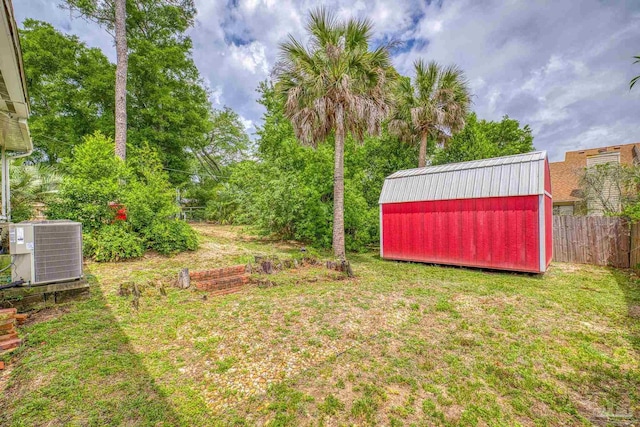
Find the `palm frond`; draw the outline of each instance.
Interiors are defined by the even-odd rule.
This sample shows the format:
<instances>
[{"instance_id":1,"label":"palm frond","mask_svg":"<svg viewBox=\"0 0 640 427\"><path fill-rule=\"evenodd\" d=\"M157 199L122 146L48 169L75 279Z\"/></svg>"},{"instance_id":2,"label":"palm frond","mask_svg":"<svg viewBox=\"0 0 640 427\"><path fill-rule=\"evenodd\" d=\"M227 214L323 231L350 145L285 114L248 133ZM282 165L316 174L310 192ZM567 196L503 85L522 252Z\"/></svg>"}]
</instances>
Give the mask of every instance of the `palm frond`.
<instances>
[{"instance_id":1,"label":"palm frond","mask_svg":"<svg viewBox=\"0 0 640 427\"><path fill-rule=\"evenodd\" d=\"M381 121L388 115L390 98L389 84L397 75L390 71L391 65L388 51L383 45L370 51L369 44L372 34L372 23L367 20L338 21L335 15L322 8L312 11L306 27L311 37L307 48L290 36L288 41L281 45L278 63L274 70L277 90L284 102L286 116L291 120L297 137L304 143L314 145L323 140L335 130L337 117L344 113L344 129L360 140L366 133L379 133Z\"/></svg>"},{"instance_id":2,"label":"palm frond","mask_svg":"<svg viewBox=\"0 0 640 427\"><path fill-rule=\"evenodd\" d=\"M640 82L640 75L639 75L635 77L630 81L630 91L639 80ZM635 62L634 60L633 64L640 63L640 56L634 56Z\"/></svg>"},{"instance_id":3,"label":"palm frond","mask_svg":"<svg viewBox=\"0 0 640 427\"><path fill-rule=\"evenodd\" d=\"M414 62L415 75L413 81L401 78L395 86L392 119L389 124L389 130L409 143L416 143L425 134L445 140L453 134L463 128L471 99L468 81L460 68L454 65L444 67L433 61L428 63L420 59ZM407 134L414 131L414 135ZM405 120L405 124L400 123Z\"/></svg>"}]
</instances>

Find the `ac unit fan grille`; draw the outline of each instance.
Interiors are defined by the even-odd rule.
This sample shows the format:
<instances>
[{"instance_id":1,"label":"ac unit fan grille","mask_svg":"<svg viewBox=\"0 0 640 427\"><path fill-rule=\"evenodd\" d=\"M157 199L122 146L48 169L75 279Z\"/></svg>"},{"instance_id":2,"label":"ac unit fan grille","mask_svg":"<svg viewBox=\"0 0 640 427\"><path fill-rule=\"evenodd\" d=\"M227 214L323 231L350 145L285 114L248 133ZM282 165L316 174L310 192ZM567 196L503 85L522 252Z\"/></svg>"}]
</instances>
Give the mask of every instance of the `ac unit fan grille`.
<instances>
[{"instance_id":1,"label":"ac unit fan grille","mask_svg":"<svg viewBox=\"0 0 640 427\"><path fill-rule=\"evenodd\" d=\"M82 277L82 243L81 226L77 224L56 224L54 225L38 226L34 227L34 257L35 279L36 283L45 282L51 282Z\"/></svg>"}]
</instances>

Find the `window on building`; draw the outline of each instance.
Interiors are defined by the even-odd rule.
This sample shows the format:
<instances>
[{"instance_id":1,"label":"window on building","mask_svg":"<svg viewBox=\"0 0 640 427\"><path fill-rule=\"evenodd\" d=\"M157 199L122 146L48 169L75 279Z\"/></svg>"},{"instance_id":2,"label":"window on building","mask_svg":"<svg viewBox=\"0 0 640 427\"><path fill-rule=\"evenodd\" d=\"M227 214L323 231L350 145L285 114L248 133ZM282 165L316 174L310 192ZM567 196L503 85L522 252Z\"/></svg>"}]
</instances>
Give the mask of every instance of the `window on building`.
<instances>
[{"instance_id":1,"label":"window on building","mask_svg":"<svg viewBox=\"0 0 640 427\"><path fill-rule=\"evenodd\" d=\"M553 215L560 216L573 216L574 214L574 206L572 205L557 205L553 207Z\"/></svg>"}]
</instances>

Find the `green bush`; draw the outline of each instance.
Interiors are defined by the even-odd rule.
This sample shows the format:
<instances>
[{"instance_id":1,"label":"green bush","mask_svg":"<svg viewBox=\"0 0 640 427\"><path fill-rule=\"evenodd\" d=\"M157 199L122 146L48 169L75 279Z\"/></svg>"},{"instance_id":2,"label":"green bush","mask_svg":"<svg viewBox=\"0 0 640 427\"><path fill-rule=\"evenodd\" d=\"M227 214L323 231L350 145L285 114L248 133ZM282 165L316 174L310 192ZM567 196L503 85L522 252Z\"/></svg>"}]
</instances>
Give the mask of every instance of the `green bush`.
<instances>
[{"instance_id":1,"label":"green bush","mask_svg":"<svg viewBox=\"0 0 640 427\"><path fill-rule=\"evenodd\" d=\"M109 206L110 202L119 200L124 190L124 184L128 174L128 170L123 162L114 155L114 144L112 140L98 132L85 138L83 143L73 148L73 157L63 160L62 165L64 176L60 188L59 200L50 204L46 216L51 219L68 219L81 222L85 231L92 231L112 222L114 217L114 212Z\"/></svg>"},{"instance_id":2,"label":"green bush","mask_svg":"<svg viewBox=\"0 0 640 427\"><path fill-rule=\"evenodd\" d=\"M169 181L168 176L163 169L161 161L157 153L146 144L141 147L130 151L128 163L131 177L121 198L122 203L127 207L127 220L136 232L144 234L146 229L158 221L170 220L176 217L180 211L176 201L176 193Z\"/></svg>"},{"instance_id":3,"label":"green bush","mask_svg":"<svg viewBox=\"0 0 640 427\"><path fill-rule=\"evenodd\" d=\"M48 216L52 219L69 219L82 222L85 232L85 255L99 261L114 261L141 256L148 247L164 254L172 254L180 251L197 249L198 241L195 231L187 224L174 219L179 212L174 192L157 153L146 145L130 150L126 165L114 155L114 144L111 139L97 133L86 138L84 143L74 148L74 158L63 160L64 177L58 201L50 205ZM108 205L114 202L124 205L127 212L127 222L115 221L115 211Z\"/></svg>"},{"instance_id":4,"label":"green bush","mask_svg":"<svg viewBox=\"0 0 640 427\"><path fill-rule=\"evenodd\" d=\"M197 234L187 223L177 220L169 221L158 221L154 223L149 227L145 229L145 237L148 248L155 250L160 253L166 255L188 250L192 251L197 249L199 244Z\"/></svg>"},{"instance_id":5,"label":"green bush","mask_svg":"<svg viewBox=\"0 0 640 427\"><path fill-rule=\"evenodd\" d=\"M140 257L144 254L145 249L144 240L132 232L126 229L126 224L118 223L103 226L99 230L84 234L84 254L98 262L110 262Z\"/></svg>"}]
</instances>

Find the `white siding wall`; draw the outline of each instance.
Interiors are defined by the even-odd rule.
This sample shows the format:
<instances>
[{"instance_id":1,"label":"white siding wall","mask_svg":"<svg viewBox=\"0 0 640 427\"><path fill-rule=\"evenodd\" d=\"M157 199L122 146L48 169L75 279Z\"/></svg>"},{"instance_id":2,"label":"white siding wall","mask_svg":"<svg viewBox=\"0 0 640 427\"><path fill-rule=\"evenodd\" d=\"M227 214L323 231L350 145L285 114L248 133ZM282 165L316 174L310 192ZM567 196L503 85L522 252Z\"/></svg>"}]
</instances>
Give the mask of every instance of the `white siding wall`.
<instances>
[{"instance_id":1,"label":"white siding wall","mask_svg":"<svg viewBox=\"0 0 640 427\"><path fill-rule=\"evenodd\" d=\"M614 182L607 180L604 184L602 191L604 197L607 201L607 205L614 206L618 206L618 211L620 208L620 192ZM615 152L613 153L605 153L587 157L587 168L602 164L613 163L620 163L620 152ZM589 215L593 215L602 216L604 213L604 207L602 201L590 197L587 201L587 209Z\"/></svg>"}]
</instances>

